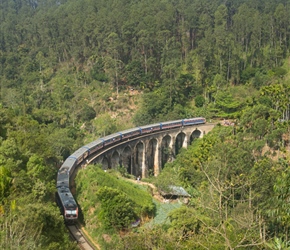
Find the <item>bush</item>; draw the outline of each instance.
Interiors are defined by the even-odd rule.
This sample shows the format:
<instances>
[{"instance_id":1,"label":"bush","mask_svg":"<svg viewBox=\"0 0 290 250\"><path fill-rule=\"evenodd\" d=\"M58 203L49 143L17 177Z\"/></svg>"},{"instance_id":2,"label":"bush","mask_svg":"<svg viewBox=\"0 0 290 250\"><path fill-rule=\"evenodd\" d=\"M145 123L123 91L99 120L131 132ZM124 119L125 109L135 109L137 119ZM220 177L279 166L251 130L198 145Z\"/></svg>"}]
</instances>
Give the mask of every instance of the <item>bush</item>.
<instances>
[{"instance_id":1,"label":"bush","mask_svg":"<svg viewBox=\"0 0 290 250\"><path fill-rule=\"evenodd\" d=\"M105 226L109 228L112 227L119 229L128 228L130 224L136 220L137 216L134 209L136 205L134 203L125 193L113 188L107 187L103 187L98 190L97 194L97 198L101 201L101 207L100 218L104 223Z\"/></svg>"},{"instance_id":2,"label":"bush","mask_svg":"<svg viewBox=\"0 0 290 250\"><path fill-rule=\"evenodd\" d=\"M100 168L96 168L96 166L88 166L85 171L81 171L79 172L76 180L79 200L81 206L85 214L88 213L91 207L97 207L101 206L101 210L97 212L98 215L107 227L113 227L118 228L125 227L137 217L150 217L154 214L155 210L151 195L139 185L137 185L120 178L120 173L118 176L114 175L112 170L105 172ZM114 223L101 218L110 216L110 220L114 217ZM112 214L108 214L107 208L113 205ZM123 204L124 210L119 210L123 206L117 206L116 202ZM105 197L113 200L107 205ZM117 213L122 214L121 217L117 217ZM133 210L128 209L129 204ZM109 191L112 191L112 197L111 195ZM126 214L125 218L121 218ZM122 202L126 201L125 204ZM98 194L96 198L96 193Z\"/></svg>"},{"instance_id":3,"label":"bush","mask_svg":"<svg viewBox=\"0 0 290 250\"><path fill-rule=\"evenodd\" d=\"M82 110L80 115L80 119L84 121L89 121L95 118L96 117L96 113L94 109L91 107L87 105L84 105L83 109Z\"/></svg>"},{"instance_id":4,"label":"bush","mask_svg":"<svg viewBox=\"0 0 290 250\"><path fill-rule=\"evenodd\" d=\"M203 107L204 103L205 103L205 99L202 95L198 95L197 97L196 95L195 102L195 106L198 107Z\"/></svg>"}]
</instances>

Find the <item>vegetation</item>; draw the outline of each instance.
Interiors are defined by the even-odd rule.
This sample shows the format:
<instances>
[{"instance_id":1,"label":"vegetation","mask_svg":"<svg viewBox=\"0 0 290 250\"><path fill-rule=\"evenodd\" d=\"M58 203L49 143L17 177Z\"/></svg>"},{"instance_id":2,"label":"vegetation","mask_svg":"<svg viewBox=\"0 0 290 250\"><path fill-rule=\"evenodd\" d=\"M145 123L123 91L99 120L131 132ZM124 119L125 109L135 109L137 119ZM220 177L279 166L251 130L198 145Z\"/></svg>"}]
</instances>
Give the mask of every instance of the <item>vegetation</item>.
<instances>
[{"instance_id":1,"label":"vegetation","mask_svg":"<svg viewBox=\"0 0 290 250\"><path fill-rule=\"evenodd\" d=\"M158 231L158 240L143 227L137 233L133 232L127 234L122 246L131 249L146 249L156 247L160 249L241 249L245 248L258 249L287 249L289 245L289 237L288 206L286 201L288 196L289 160L289 151L287 154L284 146L286 142L281 135L289 134L289 124L280 122L269 115L266 119L256 120L260 123L264 121L266 133L261 137L248 126L254 127L252 118L247 124L236 126L218 126L209 134L202 139L195 140L188 150L181 152L173 163L168 163L155 182L160 188L173 183L184 186L192 197L188 204L170 212L167 216L169 222L149 228L155 232ZM270 143L267 138L276 137L274 146L269 148ZM134 241L138 241L138 247L133 247ZM243 116L240 121L245 121ZM170 241L171 247L167 246Z\"/></svg>"},{"instance_id":2,"label":"vegetation","mask_svg":"<svg viewBox=\"0 0 290 250\"><path fill-rule=\"evenodd\" d=\"M1 43L1 97L4 107L8 107L18 114L30 114L36 119L46 123L55 122L63 126L78 126L78 123L89 122L97 114L115 110L120 103L114 103L124 89L132 88L144 91L143 102L135 117L135 123L141 124L187 116L194 116L205 111L192 110L191 101L195 99L197 107L206 106L211 115L237 117L247 101L247 97L241 95L237 97L229 90L230 86L247 86L252 92L273 83L282 84L281 80L287 74L289 65L283 65L289 51L289 2L284 0L260 1L245 0L241 1L233 0L224 3L220 0L210 1L186 0L154 2L150 0L134 1L71 1L49 2L42 0L35 2L5 0L1 2ZM277 108L286 115L285 103ZM105 131L98 131L96 137ZM112 90L116 93L111 95Z\"/></svg>"},{"instance_id":3,"label":"vegetation","mask_svg":"<svg viewBox=\"0 0 290 250\"><path fill-rule=\"evenodd\" d=\"M114 170L105 171L99 166L95 166L91 165L79 173L76 180L78 193L78 201L81 207L85 222L87 228L91 230L91 234L99 240L105 247L108 242L104 241L102 235L117 233L121 230L126 230L131 228L131 224L139 220L147 220L154 215L155 208L150 194L139 186L133 183L120 179L120 173Z\"/></svg>"},{"instance_id":4,"label":"vegetation","mask_svg":"<svg viewBox=\"0 0 290 250\"><path fill-rule=\"evenodd\" d=\"M75 244L70 242L54 199L56 173L63 160L79 147L99 137L134 126L186 117L205 116L208 120L227 119L236 126L219 126L202 140L198 140L173 163L167 164L160 177L151 181L164 188L170 184L183 185L192 196L189 204L167 214L170 222L136 230L128 230L131 221L141 217L144 221L155 213L150 196L132 185L115 178L113 173L109 174L94 168L100 179L94 186L84 179L95 174L90 167L78 176L78 197L88 229L95 234L104 224L106 234L111 234L111 241L102 239L105 248L126 249L239 249L243 248L266 249L289 249L288 181L289 167L290 67L289 63L290 33L290 0L166 0L162 1L142 0L138 1L90 0L52 1L2 0L0 4L0 249L75 249ZM109 214L108 206L114 205L115 214ZM129 217L119 216L124 208ZM106 198L113 194L111 204ZM92 221L87 221L87 215L92 216ZM111 185L105 186L102 179ZM121 231L122 241L117 234Z\"/></svg>"}]
</instances>

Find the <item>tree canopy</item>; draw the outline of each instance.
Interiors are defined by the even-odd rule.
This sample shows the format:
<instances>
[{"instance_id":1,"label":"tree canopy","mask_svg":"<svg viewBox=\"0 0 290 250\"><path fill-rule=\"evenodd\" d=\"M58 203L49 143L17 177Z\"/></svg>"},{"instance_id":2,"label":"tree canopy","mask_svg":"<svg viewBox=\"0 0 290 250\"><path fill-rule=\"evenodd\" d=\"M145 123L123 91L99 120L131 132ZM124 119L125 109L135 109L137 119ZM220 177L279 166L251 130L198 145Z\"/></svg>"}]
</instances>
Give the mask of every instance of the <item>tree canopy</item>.
<instances>
[{"instance_id":1,"label":"tree canopy","mask_svg":"<svg viewBox=\"0 0 290 250\"><path fill-rule=\"evenodd\" d=\"M149 230L126 235L126 241L118 247L133 247L137 241L143 249L158 247L177 249L185 247L193 249L213 248L212 242L218 242L215 248L273 248L279 244L288 248L289 223L287 201L288 193L287 186L289 154L290 80L289 52L290 44L290 0L165 0L161 1L145 0L134 1L122 0L65 0L53 1L1 0L0 5L0 242L2 249L18 246L22 249L74 249L74 244L69 241L54 201L56 173L63 160L79 147L102 136L131 127L168 120L200 116L206 117L208 121L228 119L236 126L218 126L214 132L202 140L198 140L173 163L165 168L156 183L160 186L174 181L185 186L193 196L189 205L169 214L171 224L153 228L149 237ZM137 197L129 198L111 186L99 192L99 199L112 192L126 201L123 207L131 214L124 222L117 217L115 227L119 229L127 226L132 219L146 211L150 214L154 210L151 203L143 207ZM115 214L109 214L104 202L101 213L111 216L118 214L122 206L115 206ZM132 209L131 205L137 201L137 205Z\"/></svg>"}]
</instances>

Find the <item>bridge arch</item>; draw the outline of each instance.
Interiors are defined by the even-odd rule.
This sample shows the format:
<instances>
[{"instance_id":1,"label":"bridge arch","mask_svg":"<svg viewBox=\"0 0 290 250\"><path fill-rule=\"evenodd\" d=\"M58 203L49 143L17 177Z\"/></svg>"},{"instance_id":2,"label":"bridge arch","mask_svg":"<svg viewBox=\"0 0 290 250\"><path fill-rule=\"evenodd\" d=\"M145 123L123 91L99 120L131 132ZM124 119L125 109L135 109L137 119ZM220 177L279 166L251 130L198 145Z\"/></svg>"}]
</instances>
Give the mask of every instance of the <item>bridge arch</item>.
<instances>
[{"instance_id":1,"label":"bridge arch","mask_svg":"<svg viewBox=\"0 0 290 250\"><path fill-rule=\"evenodd\" d=\"M132 148L128 145L127 144L121 154L121 165L126 169L129 174L133 174L132 165Z\"/></svg>"},{"instance_id":2,"label":"bridge arch","mask_svg":"<svg viewBox=\"0 0 290 250\"><path fill-rule=\"evenodd\" d=\"M157 139L155 138L153 138L149 140L146 146L146 171L145 175L148 176L157 176L159 173L159 161L158 163L159 155L159 143Z\"/></svg>"},{"instance_id":3,"label":"bridge arch","mask_svg":"<svg viewBox=\"0 0 290 250\"><path fill-rule=\"evenodd\" d=\"M112 169L116 169L120 164L120 156L117 150L116 150L114 151L113 152L111 158L111 167Z\"/></svg>"},{"instance_id":4,"label":"bridge arch","mask_svg":"<svg viewBox=\"0 0 290 250\"><path fill-rule=\"evenodd\" d=\"M190 137L190 143L191 145L193 141L198 138L202 137L202 131L200 131L200 130L196 128L191 134Z\"/></svg>"},{"instance_id":5,"label":"bridge arch","mask_svg":"<svg viewBox=\"0 0 290 250\"><path fill-rule=\"evenodd\" d=\"M173 142L172 140L172 136L171 136L168 134L167 134L162 138L161 147L161 169L163 169L166 163L170 161L172 161L173 154L172 147Z\"/></svg>"},{"instance_id":6,"label":"bridge arch","mask_svg":"<svg viewBox=\"0 0 290 250\"><path fill-rule=\"evenodd\" d=\"M181 148L187 148L187 137L185 133L183 132L179 132L181 133L178 133L175 139L175 155L177 155L180 151Z\"/></svg>"},{"instance_id":7,"label":"bridge arch","mask_svg":"<svg viewBox=\"0 0 290 250\"><path fill-rule=\"evenodd\" d=\"M145 161L144 163L145 157L145 146L143 141L138 141L138 142L136 145L134 150L135 152L134 156L135 156L134 162L133 175L138 176L145 176Z\"/></svg>"},{"instance_id":8,"label":"bridge arch","mask_svg":"<svg viewBox=\"0 0 290 250\"><path fill-rule=\"evenodd\" d=\"M112 167L110 167L110 166L108 157L104 156L101 160L101 162L100 162L102 166L103 169L106 170Z\"/></svg>"}]
</instances>

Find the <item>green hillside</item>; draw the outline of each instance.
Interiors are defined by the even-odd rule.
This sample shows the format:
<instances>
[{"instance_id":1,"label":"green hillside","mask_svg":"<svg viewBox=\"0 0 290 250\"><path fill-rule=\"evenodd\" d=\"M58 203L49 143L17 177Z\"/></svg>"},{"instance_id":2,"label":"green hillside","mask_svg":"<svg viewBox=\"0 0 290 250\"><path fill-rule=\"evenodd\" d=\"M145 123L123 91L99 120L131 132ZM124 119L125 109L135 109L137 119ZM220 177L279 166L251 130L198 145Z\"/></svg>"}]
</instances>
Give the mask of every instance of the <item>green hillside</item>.
<instances>
[{"instance_id":1,"label":"green hillside","mask_svg":"<svg viewBox=\"0 0 290 250\"><path fill-rule=\"evenodd\" d=\"M290 0L165 0L161 1L145 0L56 0L1 0L0 5L0 249L73 249L77 247L70 241L54 199L56 174L61 164L74 150L99 137L132 127L155 122L199 116L225 124L229 123L235 126L217 126L212 133L196 143L178 157L174 163L168 164L158 178L150 180L159 187L172 180L183 185L192 196L187 206L183 206L168 215L170 222L166 224L158 223L153 227L127 231L129 220L120 222L112 233L113 243L123 249L289 249L289 201L288 180L289 171L290 63ZM139 217L143 208L136 196L127 194L128 204L135 204L130 219ZM108 180L114 190L103 189L99 194L100 198L115 192L115 197L124 198L124 194L113 185L114 180ZM147 203L146 212L151 216L152 208ZM89 200L82 209L90 211Z\"/></svg>"},{"instance_id":2,"label":"green hillside","mask_svg":"<svg viewBox=\"0 0 290 250\"><path fill-rule=\"evenodd\" d=\"M76 187L78 192L77 199L82 210L83 218L83 222L82 223L86 225L86 230L97 240L99 244L106 246L106 243L103 238L104 234L116 235L121 230L132 227L131 224L137 221L145 221L154 216L155 212L155 206L149 193L140 186L131 182L124 180L116 170L103 171L101 166L95 166L91 165L79 173L76 179ZM110 243L113 245L107 245L114 249L113 242Z\"/></svg>"}]
</instances>

